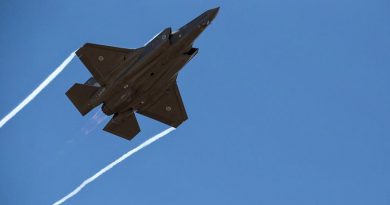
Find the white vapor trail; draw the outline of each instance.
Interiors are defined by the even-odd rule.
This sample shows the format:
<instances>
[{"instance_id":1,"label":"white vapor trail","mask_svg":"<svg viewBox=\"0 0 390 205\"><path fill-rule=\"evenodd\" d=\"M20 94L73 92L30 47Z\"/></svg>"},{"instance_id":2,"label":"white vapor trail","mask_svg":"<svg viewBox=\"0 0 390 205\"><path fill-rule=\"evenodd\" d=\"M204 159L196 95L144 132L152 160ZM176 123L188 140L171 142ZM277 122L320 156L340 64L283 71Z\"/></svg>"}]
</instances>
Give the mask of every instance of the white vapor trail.
<instances>
[{"instance_id":1,"label":"white vapor trail","mask_svg":"<svg viewBox=\"0 0 390 205\"><path fill-rule=\"evenodd\" d=\"M172 127L171 127L152 137L141 144L120 157L102 169L91 177L82 182L79 186L67 195L53 204L54 205L59 205L65 202L65 201L79 193L84 187L95 180L103 174L108 171L121 162L135 153L149 145L168 134L174 130L176 129Z\"/></svg>"},{"instance_id":2,"label":"white vapor trail","mask_svg":"<svg viewBox=\"0 0 390 205\"><path fill-rule=\"evenodd\" d=\"M72 52L63 62L63 63L54 70L38 87L30 94L16 107L0 121L0 128L2 127L21 110L41 92L57 75L61 73L64 69L71 61L75 56L75 52Z\"/></svg>"}]
</instances>

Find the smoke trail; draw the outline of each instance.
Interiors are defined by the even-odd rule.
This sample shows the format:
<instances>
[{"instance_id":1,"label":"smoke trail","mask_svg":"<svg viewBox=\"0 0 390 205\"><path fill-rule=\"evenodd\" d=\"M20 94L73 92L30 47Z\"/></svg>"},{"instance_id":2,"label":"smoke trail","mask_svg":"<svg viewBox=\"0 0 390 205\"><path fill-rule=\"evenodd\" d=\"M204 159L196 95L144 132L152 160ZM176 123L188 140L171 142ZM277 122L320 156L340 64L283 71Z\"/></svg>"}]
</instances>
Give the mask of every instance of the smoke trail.
<instances>
[{"instance_id":1,"label":"smoke trail","mask_svg":"<svg viewBox=\"0 0 390 205\"><path fill-rule=\"evenodd\" d=\"M53 204L54 205L59 205L63 203L70 198L74 196L78 193L87 185L95 180L103 174L113 168L113 167L132 155L147 146L159 139L163 137L176 129L172 127L171 127L147 140L135 148L131 150L102 169L94 175L91 177L82 182L79 186L67 195Z\"/></svg>"},{"instance_id":2,"label":"smoke trail","mask_svg":"<svg viewBox=\"0 0 390 205\"><path fill-rule=\"evenodd\" d=\"M82 130L86 136L87 135L89 134L97 128L97 126L101 124L108 116L107 116L103 113L101 109L98 109L95 113L87 123L87 124L83 126Z\"/></svg>"},{"instance_id":3,"label":"smoke trail","mask_svg":"<svg viewBox=\"0 0 390 205\"><path fill-rule=\"evenodd\" d=\"M63 63L54 70L38 87L29 95L16 107L0 121L0 128L2 127L21 110L41 92L57 75L61 73L64 69L71 61L74 57L76 52L72 52L63 62Z\"/></svg>"}]
</instances>

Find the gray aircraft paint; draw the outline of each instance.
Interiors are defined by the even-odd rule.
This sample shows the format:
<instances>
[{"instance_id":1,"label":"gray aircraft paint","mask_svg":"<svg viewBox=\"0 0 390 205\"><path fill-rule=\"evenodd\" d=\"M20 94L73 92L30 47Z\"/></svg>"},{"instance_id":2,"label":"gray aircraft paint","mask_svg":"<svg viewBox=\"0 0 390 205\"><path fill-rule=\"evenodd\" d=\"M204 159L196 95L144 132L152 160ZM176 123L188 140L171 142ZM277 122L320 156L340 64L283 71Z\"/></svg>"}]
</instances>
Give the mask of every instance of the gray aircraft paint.
<instances>
[{"instance_id":1,"label":"gray aircraft paint","mask_svg":"<svg viewBox=\"0 0 390 205\"><path fill-rule=\"evenodd\" d=\"M105 126L104 130L129 140L139 133L140 129L134 113L144 115L176 128L188 118L176 81L179 72L197 53L199 49L191 47L195 40L213 20L218 13L219 7L206 11L173 33L170 27L164 29L142 47L134 49L130 49L87 43L76 52L77 55L91 73L93 77L83 84L76 83L65 93L83 116L99 105L103 104L102 109L106 115L114 115L109 123Z\"/></svg>"}]
</instances>

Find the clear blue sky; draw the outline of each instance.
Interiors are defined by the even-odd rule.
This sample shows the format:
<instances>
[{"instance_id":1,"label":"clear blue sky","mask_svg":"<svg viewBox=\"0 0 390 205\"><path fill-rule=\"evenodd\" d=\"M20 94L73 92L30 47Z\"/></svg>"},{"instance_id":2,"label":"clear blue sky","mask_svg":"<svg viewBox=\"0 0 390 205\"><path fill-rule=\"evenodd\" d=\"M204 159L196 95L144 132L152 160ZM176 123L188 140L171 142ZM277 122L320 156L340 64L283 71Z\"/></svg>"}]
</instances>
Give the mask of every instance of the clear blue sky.
<instances>
[{"instance_id":1,"label":"clear blue sky","mask_svg":"<svg viewBox=\"0 0 390 205\"><path fill-rule=\"evenodd\" d=\"M167 137L138 153L91 184L65 204L135 204L139 205L160 204L178 205L219 204L292 204L301 205L390 204L390 8L388 0L363 1L359 0L322 0L182 1L35 1L1 0L0 5L0 116L4 116L26 96L73 51L86 42L125 47L139 47L165 27L176 29L209 8L221 6L219 14L213 23L195 43L200 52L180 73L178 83L190 119ZM82 130L91 122L91 115L82 118L63 93L75 82L84 82L90 75L79 60L75 59L62 74L30 104L0 130L0 204L50 204L61 198L101 168L151 136L165 129L165 125L142 116L138 117L142 131L133 141L129 142L100 130L103 124L86 136Z\"/></svg>"}]
</instances>

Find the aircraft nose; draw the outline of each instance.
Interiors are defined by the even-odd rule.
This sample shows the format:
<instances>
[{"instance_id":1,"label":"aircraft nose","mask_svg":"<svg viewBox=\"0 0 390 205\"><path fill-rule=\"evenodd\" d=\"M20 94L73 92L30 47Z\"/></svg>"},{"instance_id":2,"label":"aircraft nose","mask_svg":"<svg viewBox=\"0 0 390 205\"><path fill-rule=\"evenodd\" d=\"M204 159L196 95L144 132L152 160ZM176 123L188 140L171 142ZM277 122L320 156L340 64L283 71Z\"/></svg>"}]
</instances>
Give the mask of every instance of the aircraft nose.
<instances>
[{"instance_id":1,"label":"aircraft nose","mask_svg":"<svg viewBox=\"0 0 390 205\"><path fill-rule=\"evenodd\" d=\"M221 7L218 7L208 10L210 20L213 20L216 16L217 15L220 8Z\"/></svg>"}]
</instances>

